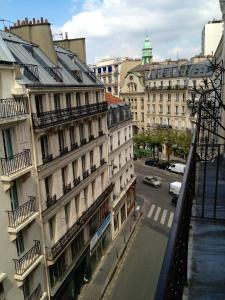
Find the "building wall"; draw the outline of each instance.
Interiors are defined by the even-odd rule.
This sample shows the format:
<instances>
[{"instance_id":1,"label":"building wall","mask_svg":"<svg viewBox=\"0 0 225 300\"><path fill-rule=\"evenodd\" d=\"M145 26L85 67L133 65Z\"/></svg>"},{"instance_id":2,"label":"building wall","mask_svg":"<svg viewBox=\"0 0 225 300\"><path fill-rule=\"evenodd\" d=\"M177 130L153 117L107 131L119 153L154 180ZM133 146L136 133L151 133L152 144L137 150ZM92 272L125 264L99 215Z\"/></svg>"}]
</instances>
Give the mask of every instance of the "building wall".
<instances>
[{"instance_id":1,"label":"building wall","mask_svg":"<svg viewBox=\"0 0 225 300\"><path fill-rule=\"evenodd\" d=\"M202 54L205 55L213 55L215 52L221 39L224 26L224 22L211 22L209 23L204 25L204 27L202 33Z\"/></svg>"}]
</instances>

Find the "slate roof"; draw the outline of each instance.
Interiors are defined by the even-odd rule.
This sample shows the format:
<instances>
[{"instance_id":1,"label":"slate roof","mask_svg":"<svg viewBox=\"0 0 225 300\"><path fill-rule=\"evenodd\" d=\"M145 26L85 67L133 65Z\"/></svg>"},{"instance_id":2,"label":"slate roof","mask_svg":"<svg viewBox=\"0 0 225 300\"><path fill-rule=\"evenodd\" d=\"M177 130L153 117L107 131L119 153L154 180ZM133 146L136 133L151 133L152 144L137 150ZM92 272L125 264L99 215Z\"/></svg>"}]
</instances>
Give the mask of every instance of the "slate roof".
<instances>
[{"instance_id":1,"label":"slate roof","mask_svg":"<svg viewBox=\"0 0 225 300\"><path fill-rule=\"evenodd\" d=\"M33 65L38 73L39 80L34 81L23 73L22 78L18 80L20 84L24 84L30 86L103 86L102 82L96 77L90 67L80 61L77 56L63 48L55 45L55 48L58 59L58 66L55 66L43 51L35 44L29 43L13 34L9 32L0 31L0 57L5 61L9 61L27 65ZM52 68L59 67L59 71L62 81L56 79L58 76L53 76L52 72L49 68L54 69ZM79 76L75 75L78 73Z\"/></svg>"}]
</instances>

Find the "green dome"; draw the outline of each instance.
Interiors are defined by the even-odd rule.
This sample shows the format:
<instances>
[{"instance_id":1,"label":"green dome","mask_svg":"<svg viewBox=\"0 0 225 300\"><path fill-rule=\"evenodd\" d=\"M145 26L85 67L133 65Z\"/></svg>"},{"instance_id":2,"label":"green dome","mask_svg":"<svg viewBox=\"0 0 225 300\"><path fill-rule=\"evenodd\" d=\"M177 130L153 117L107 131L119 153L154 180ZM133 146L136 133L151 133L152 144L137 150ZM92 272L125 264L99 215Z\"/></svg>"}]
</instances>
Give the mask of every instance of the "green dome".
<instances>
[{"instance_id":1,"label":"green dome","mask_svg":"<svg viewBox=\"0 0 225 300\"><path fill-rule=\"evenodd\" d=\"M144 64L150 64L152 61L152 47L150 43L150 40L146 37L144 42L144 46L142 50L142 60L141 64L143 65Z\"/></svg>"}]
</instances>

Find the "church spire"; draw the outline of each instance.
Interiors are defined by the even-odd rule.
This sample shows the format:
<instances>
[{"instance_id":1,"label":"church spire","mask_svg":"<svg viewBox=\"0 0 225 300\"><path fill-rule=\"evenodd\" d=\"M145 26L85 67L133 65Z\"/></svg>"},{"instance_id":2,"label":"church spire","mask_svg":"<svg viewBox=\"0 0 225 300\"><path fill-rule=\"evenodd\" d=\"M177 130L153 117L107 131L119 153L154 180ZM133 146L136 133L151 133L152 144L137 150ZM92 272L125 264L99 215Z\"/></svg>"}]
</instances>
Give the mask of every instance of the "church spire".
<instances>
[{"instance_id":1,"label":"church spire","mask_svg":"<svg viewBox=\"0 0 225 300\"><path fill-rule=\"evenodd\" d=\"M150 64L152 61L152 49L149 38L148 37L147 35L144 42L144 46L142 50L142 60L141 64L143 65L146 64Z\"/></svg>"}]
</instances>

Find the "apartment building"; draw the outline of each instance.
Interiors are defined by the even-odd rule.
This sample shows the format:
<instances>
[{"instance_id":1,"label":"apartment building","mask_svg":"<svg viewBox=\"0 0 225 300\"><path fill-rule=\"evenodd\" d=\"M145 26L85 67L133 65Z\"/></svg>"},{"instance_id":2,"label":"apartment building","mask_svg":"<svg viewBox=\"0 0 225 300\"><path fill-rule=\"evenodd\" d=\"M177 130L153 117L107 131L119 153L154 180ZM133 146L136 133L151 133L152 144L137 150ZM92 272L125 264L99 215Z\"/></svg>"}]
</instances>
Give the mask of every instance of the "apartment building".
<instances>
[{"instance_id":1,"label":"apartment building","mask_svg":"<svg viewBox=\"0 0 225 300\"><path fill-rule=\"evenodd\" d=\"M118 58L114 58L110 59L103 59L95 64L96 65L92 65L92 67L97 77L101 80L105 87L107 92L111 93L112 95L119 96L121 88L122 84L123 86L125 76L128 71L132 68L133 68L139 64L140 64L140 59Z\"/></svg>"},{"instance_id":2,"label":"apartment building","mask_svg":"<svg viewBox=\"0 0 225 300\"><path fill-rule=\"evenodd\" d=\"M173 62L169 60L159 64L149 65L149 70L146 76L146 70L137 72L134 68L127 74L121 95L124 101L130 104L136 131L145 131L152 127L162 127L166 128L171 127L177 129L192 129L193 125L188 106L188 100L191 100L193 87L200 86L203 76L207 78L211 74L207 58L203 56L198 56L189 61L184 59Z\"/></svg>"},{"instance_id":3,"label":"apartment building","mask_svg":"<svg viewBox=\"0 0 225 300\"><path fill-rule=\"evenodd\" d=\"M106 98L109 108L108 117L109 139L109 171L110 181L114 184L112 205L112 238L115 238L123 223L132 211L133 211L135 218L135 186L136 180L134 176L133 151L132 117L129 106L118 98L106 92Z\"/></svg>"},{"instance_id":4,"label":"apartment building","mask_svg":"<svg viewBox=\"0 0 225 300\"><path fill-rule=\"evenodd\" d=\"M110 182L108 169L107 116L108 109L104 94L104 87L86 63L82 63L74 53L54 44L49 23L42 18L38 20L24 20L15 24L9 29L0 32L1 61L0 92L0 138L1 170L0 192L2 201L0 215L1 224L0 231L2 244L7 251L1 248L0 263L0 286L9 300L36 299L75 299L85 281L89 280L94 269L111 238L110 224L112 215L110 211L111 194L114 186Z\"/></svg>"},{"instance_id":5,"label":"apartment building","mask_svg":"<svg viewBox=\"0 0 225 300\"><path fill-rule=\"evenodd\" d=\"M217 48L222 37L224 28L224 21L222 20L212 20L205 24L202 30L202 36L201 49L202 55L214 55Z\"/></svg>"}]
</instances>

